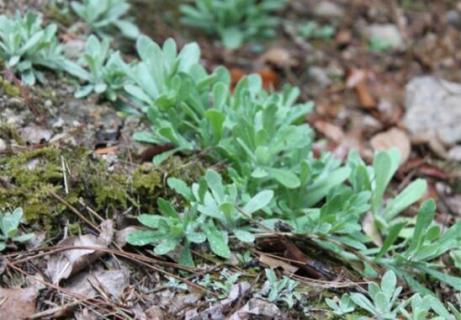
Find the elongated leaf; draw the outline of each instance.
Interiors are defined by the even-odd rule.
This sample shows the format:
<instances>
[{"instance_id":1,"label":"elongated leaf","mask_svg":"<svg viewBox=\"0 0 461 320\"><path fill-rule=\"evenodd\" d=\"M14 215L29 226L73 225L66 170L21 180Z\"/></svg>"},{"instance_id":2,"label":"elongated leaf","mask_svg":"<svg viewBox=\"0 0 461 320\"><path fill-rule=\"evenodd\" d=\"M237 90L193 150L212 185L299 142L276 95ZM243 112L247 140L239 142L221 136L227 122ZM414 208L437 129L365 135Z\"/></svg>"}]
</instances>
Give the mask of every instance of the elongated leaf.
<instances>
[{"instance_id":1,"label":"elongated leaf","mask_svg":"<svg viewBox=\"0 0 461 320\"><path fill-rule=\"evenodd\" d=\"M251 214L264 208L270 203L273 197L274 193L272 190L263 190L256 195L252 198L250 200L242 209L244 212L251 215Z\"/></svg>"},{"instance_id":2,"label":"elongated leaf","mask_svg":"<svg viewBox=\"0 0 461 320\"><path fill-rule=\"evenodd\" d=\"M223 231L217 229L213 224L210 224L205 227L205 233L207 237L211 250L217 255L226 259L230 258L231 254L229 247L227 243L227 234Z\"/></svg>"},{"instance_id":3,"label":"elongated leaf","mask_svg":"<svg viewBox=\"0 0 461 320\"><path fill-rule=\"evenodd\" d=\"M413 235L410 240L409 250L411 251L416 250L420 247L424 239L424 234L433 221L435 216L435 212L436 208L434 200L430 199L423 203L417 215L417 219Z\"/></svg>"},{"instance_id":4,"label":"elongated leaf","mask_svg":"<svg viewBox=\"0 0 461 320\"><path fill-rule=\"evenodd\" d=\"M301 183L298 177L294 173L287 169L285 169L273 168L269 170L270 175L277 181L284 186L289 189L294 189L299 187Z\"/></svg>"},{"instance_id":5,"label":"elongated leaf","mask_svg":"<svg viewBox=\"0 0 461 320\"><path fill-rule=\"evenodd\" d=\"M427 181L420 179L413 182L400 193L397 197L392 200L386 208L384 214L385 218L389 221L402 211L407 208L414 203L422 198L426 192L427 188Z\"/></svg>"}]
</instances>

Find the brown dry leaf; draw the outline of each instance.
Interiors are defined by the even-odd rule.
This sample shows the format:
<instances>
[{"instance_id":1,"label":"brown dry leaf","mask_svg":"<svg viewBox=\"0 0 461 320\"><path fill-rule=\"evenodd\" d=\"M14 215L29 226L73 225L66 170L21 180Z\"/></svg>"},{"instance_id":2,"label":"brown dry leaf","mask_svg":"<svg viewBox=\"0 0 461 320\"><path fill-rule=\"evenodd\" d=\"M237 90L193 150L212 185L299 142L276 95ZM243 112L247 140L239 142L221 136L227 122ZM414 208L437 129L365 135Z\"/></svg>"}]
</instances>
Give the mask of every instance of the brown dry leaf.
<instances>
[{"instance_id":1,"label":"brown dry leaf","mask_svg":"<svg viewBox=\"0 0 461 320\"><path fill-rule=\"evenodd\" d=\"M279 259L274 258L264 254L261 254L259 258L259 262L272 268L282 268L286 273L293 274L297 272L299 268L294 266Z\"/></svg>"},{"instance_id":2,"label":"brown dry leaf","mask_svg":"<svg viewBox=\"0 0 461 320\"><path fill-rule=\"evenodd\" d=\"M373 242L375 244L378 246L382 246L383 242L383 241L379 232L376 227L373 215L372 213L367 213L362 221L362 228L365 234L370 237L370 238Z\"/></svg>"},{"instance_id":3,"label":"brown dry leaf","mask_svg":"<svg viewBox=\"0 0 461 320\"><path fill-rule=\"evenodd\" d=\"M263 88L266 89L272 89L277 85L278 81L278 76L275 72L270 69L264 69L258 72L258 73L261 77L263 81Z\"/></svg>"},{"instance_id":4,"label":"brown dry leaf","mask_svg":"<svg viewBox=\"0 0 461 320\"><path fill-rule=\"evenodd\" d=\"M289 50L285 48L277 47L273 47L267 51L258 59L258 63L263 64L261 65L267 64L271 64L276 66L280 68L289 68L297 65L298 63L296 59L292 55Z\"/></svg>"},{"instance_id":5,"label":"brown dry leaf","mask_svg":"<svg viewBox=\"0 0 461 320\"><path fill-rule=\"evenodd\" d=\"M108 271L104 270L90 273L83 273L76 276L66 288L73 292L84 296L88 298L93 298L102 292L107 296L117 299L120 298L124 290L129 284L129 273L125 270L112 270Z\"/></svg>"},{"instance_id":6,"label":"brown dry leaf","mask_svg":"<svg viewBox=\"0 0 461 320\"><path fill-rule=\"evenodd\" d=\"M105 252L86 249L77 249L73 250L67 250L53 256L51 258L48 262L46 273L51 279L53 284L58 284L61 279L66 279L70 276L83 269L103 255ZM111 242L114 234L113 223L111 220L107 220L100 224L101 233L98 237L91 235L85 235L64 239L57 245L62 246L88 247L107 248Z\"/></svg>"},{"instance_id":7,"label":"brown dry leaf","mask_svg":"<svg viewBox=\"0 0 461 320\"><path fill-rule=\"evenodd\" d=\"M388 150L393 148L397 148L400 153L400 164L404 164L409 159L411 150L411 143L409 138L406 132L398 128L394 127L385 132L380 133L376 135L371 139L370 143L375 151L379 151Z\"/></svg>"},{"instance_id":8,"label":"brown dry leaf","mask_svg":"<svg viewBox=\"0 0 461 320\"><path fill-rule=\"evenodd\" d=\"M232 320L248 320L257 318L260 319L282 319L282 314L279 308L274 304L264 300L256 298L253 298L239 310L234 313L234 314L227 319Z\"/></svg>"},{"instance_id":9,"label":"brown dry leaf","mask_svg":"<svg viewBox=\"0 0 461 320\"><path fill-rule=\"evenodd\" d=\"M95 152L95 153L99 155L114 154L116 153L118 147L116 146L112 146L108 147L105 147L96 149Z\"/></svg>"},{"instance_id":10,"label":"brown dry leaf","mask_svg":"<svg viewBox=\"0 0 461 320\"><path fill-rule=\"evenodd\" d=\"M346 85L350 88L354 88L359 102L360 106L365 109L374 109L378 106L376 100L371 93L367 83L368 75L366 71L361 69L352 69L348 77Z\"/></svg>"},{"instance_id":11,"label":"brown dry leaf","mask_svg":"<svg viewBox=\"0 0 461 320\"><path fill-rule=\"evenodd\" d=\"M153 305L146 310L145 313L146 320L164 320L165 318L164 312L163 312L161 308L155 305Z\"/></svg>"},{"instance_id":12,"label":"brown dry leaf","mask_svg":"<svg viewBox=\"0 0 461 320\"><path fill-rule=\"evenodd\" d=\"M34 287L30 287L28 288L24 288L6 289L0 288L0 318L3 320L17 320L26 319L31 316L35 313L36 305L36 300L38 293L37 289Z\"/></svg>"},{"instance_id":13,"label":"brown dry leaf","mask_svg":"<svg viewBox=\"0 0 461 320\"><path fill-rule=\"evenodd\" d=\"M332 141L336 143L340 143L344 140L345 135L342 129L339 127L328 122L320 120L316 121L315 121L313 125L314 125L315 129L325 136L327 138Z\"/></svg>"},{"instance_id":14,"label":"brown dry leaf","mask_svg":"<svg viewBox=\"0 0 461 320\"><path fill-rule=\"evenodd\" d=\"M197 309L189 310L186 314L185 319L188 320L214 319L223 319L227 318L224 315L231 305L240 298L245 296L249 293L251 289L251 285L247 282L243 282L234 285L229 293L229 297L223 300L218 302L210 307L200 312L197 311Z\"/></svg>"}]
</instances>

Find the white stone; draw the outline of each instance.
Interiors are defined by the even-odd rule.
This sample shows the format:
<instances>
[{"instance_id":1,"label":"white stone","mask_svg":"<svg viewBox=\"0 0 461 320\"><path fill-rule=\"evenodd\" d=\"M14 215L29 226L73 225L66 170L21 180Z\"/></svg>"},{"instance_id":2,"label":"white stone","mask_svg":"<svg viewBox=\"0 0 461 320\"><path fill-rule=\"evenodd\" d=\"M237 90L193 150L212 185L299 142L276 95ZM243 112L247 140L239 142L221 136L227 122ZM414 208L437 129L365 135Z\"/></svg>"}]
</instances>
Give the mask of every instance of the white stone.
<instances>
[{"instance_id":1,"label":"white stone","mask_svg":"<svg viewBox=\"0 0 461 320\"><path fill-rule=\"evenodd\" d=\"M415 77L407 86L405 100L406 113L402 121L414 138L421 138L423 141L426 137L435 136L446 145L451 145L461 141L461 84L450 82L431 76Z\"/></svg>"}]
</instances>

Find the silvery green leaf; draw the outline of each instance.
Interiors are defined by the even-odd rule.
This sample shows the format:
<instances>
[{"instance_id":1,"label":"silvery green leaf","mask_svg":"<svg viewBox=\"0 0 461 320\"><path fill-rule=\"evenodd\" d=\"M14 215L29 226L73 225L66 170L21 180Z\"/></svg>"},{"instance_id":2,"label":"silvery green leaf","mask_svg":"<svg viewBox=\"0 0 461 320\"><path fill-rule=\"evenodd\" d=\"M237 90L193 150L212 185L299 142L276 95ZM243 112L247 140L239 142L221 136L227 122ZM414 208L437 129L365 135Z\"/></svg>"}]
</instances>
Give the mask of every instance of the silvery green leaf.
<instances>
[{"instance_id":1,"label":"silvery green leaf","mask_svg":"<svg viewBox=\"0 0 461 320\"><path fill-rule=\"evenodd\" d=\"M142 224L150 228L151 228L155 229L159 227L159 223L164 219L161 216L155 215L142 214L138 216L138 221Z\"/></svg>"},{"instance_id":2,"label":"silvery green leaf","mask_svg":"<svg viewBox=\"0 0 461 320\"><path fill-rule=\"evenodd\" d=\"M4 250L6 247L6 243L2 241L0 241L0 252Z\"/></svg>"},{"instance_id":3,"label":"silvery green leaf","mask_svg":"<svg viewBox=\"0 0 461 320\"><path fill-rule=\"evenodd\" d=\"M204 229L206 235L211 249L215 254L221 257L226 259L230 258L231 254L229 247L227 243L228 239L226 231L219 230L212 224L208 224Z\"/></svg>"},{"instance_id":4,"label":"silvery green leaf","mask_svg":"<svg viewBox=\"0 0 461 320\"><path fill-rule=\"evenodd\" d=\"M114 22L114 23L127 38L135 39L139 36L140 32L137 26L131 22L127 20L119 20Z\"/></svg>"},{"instance_id":5,"label":"silvery green leaf","mask_svg":"<svg viewBox=\"0 0 461 320\"><path fill-rule=\"evenodd\" d=\"M16 208L13 212L4 214L3 217L0 217L1 229L4 236L9 238L10 237L14 237L16 234L18 230L19 225L21 221L23 214L22 208Z\"/></svg>"},{"instance_id":6,"label":"silvery green leaf","mask_svg":"<svg viewBox=\"0 0 461 320\"><path fill-rule=\"evenodd\" d=\"M75 98L79 98L78 99L86 97L93 92L94 88L94 86L90 84L79 88L74 94Z\"/></svg>"},{"instance_id":7,"label":"silvery green leaf","mask_svg":"<svg viewBox=\"0 0 461 320\"><path fill-rule=\"evenodd\" d=\"M157 232L151 231L134 231L127 236L127 242L132 245L137 246L144 246L150 244L154 244L161 240L164 236Z\"/></svg>"},{"instance_id":8,"label":"silvery green leaf","mask_svg":"<svg viewBox=\"0 0 461 320\"><path fill-rule=\"evenodd\" d=\"M388 270L384 275L381 281L381 288L387 299L390 300L394 293L396 289L397 279L395 274L392 270Z\"/></svg>"},{"instance_id":9,"label":"silvery green leaf","mask_svg":"<svg viewBox=\"0 0 461 320\"><path fill-rule=\"evenodd\" d=\"M29 241L34 238L34 234L32 233L28 234L25 234L13 237L12 240L16 242L20 242L20 243Z\"/></svg>"},{"instance_id":10,"label":"silvery green leaf","mask_svg":"<svg viewBox=\"0 0 461 320\"><path fill-rule=\"evenodd\" d=\"M177 239L173 238L167 238L162 240L161 240L159 244L155 246L154 253L158 255L163 255L168 253L174 250L178 244L178 243Z\"/></svg>"},{"instance_id":11,"label":"silvery green leaf","mask_svg":"<svg viewBox=\"0 0 461 320\"><path fill-rule=\"evenodd\" d=\"M190 187L182 180L176 178L170 177L172 178L168 178L167 183L169 187L181 195L186 199L190 201L191 201L193 197L192 194Z\"/></svg>"},{"instance_id":12,"label":"silvery green leaf","mask_svg":"<svg viewBox=\"0 0 461 320\"><path fill-rule=\"evenodd\" d=\"M300 181L298 177L294 173L287 169L274 168L270 168L269 171L270 175L277 181L284 186L289 189L294 189L299 187L301 182Z\"/></svg>"},{"instance_id":13,"label":"silvery green leaf","mask_svg":"<svg viewBox=\"0 0 461 320\"><path fill-rule=\"evenodd\" d=\"M255 212L265 208L271 201L275 193L271 190L263 190L250 199L250 200L242 209L244 212L250 215Z\"/></svg>"},{"instance_id":14,"label":"silvery green leaf","mask_svg":"<svg viewBox=\"0 0 461 320\"><path fill-rule=\"evenodd\" d=\"M240 229L233 229L233 232L237 239L243 242L248 243L253 243L255 239L255 236L250 232L246 230Z\"/></svg>"},{"instance_id":15,"label":"silvery green leaf","mask_svg":"<svg viewBox=\"0 0 461 320\"><path fill-rule=\"evenodd\" d=\"M398 214L405 209L422 198L426 192L427 188L427 181L420 179L418 179L405 188L402 192L389 203L384 212L384 216L388 221L394 218Z\"/></svg>"}]
</instances>

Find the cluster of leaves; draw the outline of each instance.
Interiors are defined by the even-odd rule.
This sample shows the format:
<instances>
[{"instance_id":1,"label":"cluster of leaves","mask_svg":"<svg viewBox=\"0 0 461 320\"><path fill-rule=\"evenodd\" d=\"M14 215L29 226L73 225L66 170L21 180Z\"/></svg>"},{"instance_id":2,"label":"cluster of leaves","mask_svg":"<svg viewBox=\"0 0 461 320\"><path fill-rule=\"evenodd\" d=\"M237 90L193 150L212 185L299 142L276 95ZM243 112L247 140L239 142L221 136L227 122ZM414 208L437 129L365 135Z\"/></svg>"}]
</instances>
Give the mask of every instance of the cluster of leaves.
<instances>
[{"instance_id":1,"label":"cluster of leaves","mask_svg":"<svg viewBox=\"0 0 461 320\"><path fill-rule=\"evenodd\" d=\"M23 214L22 208L18 208L11 212L5 212L0 214L0 229L1 233L0 236L0 251L4 250L9 242L16 242L21 243L26 242L32 239L34 235L32 234L19 234L19 227Z\"/></svg>"},{"instance_id":2,"label":"cluster of leaves","mask_svg":"<svg viewBox=\"0 0 461 320\"><path fill-rule=\"evenodd\" d=\"M157 201L160 215L150 215L144 214L139 216L139 222L152 230L134 232L129 235L128 242L134 245L155 244L155 254L165 254L176 249L181 246L180 262L191 265L193 262L190 247L191 243L199 244L207 242L214 253L222 258L230 258L231 253L228 243L230 233L244 243L250 243L254 241L254 237L249 226L245 221L254 213L263 208L272 200L273 191L262 191L250 199L249 195L240 194L235 184L224 185L221 177L216 171L209 169L199 182L189 186L183 181L175 178L169 178L168 185L186 199L191 206L185 208L183 213L178 213L171 203L161 198Z\"/></svg>"},{"instance_id":3,"label":"cluster of leaves","mask_svg":"<svg viewBox=\"0 0 461 320\"><path fill-rule=\"evenodd\" d=\"M382 278L380 285L373 282L369 284L367 293L369 297L362 293L345 294L339 299L326 299L326 303L333 311L336 315L341 316L354 311L357 307L372 315L374 319L383 320L389 320L401 318L399 315L405 319L414 320L423 320L427 319L440 320L459 320L461 313L454 305L449 304L450 311L434 296L429 294L422 296L417 293L411 297L398 303L398 298L403 288L397 286L397 279L394 271L387 271ZM368 317L363 317L359 319L368 319Z\"/></svg>"},{"instance_id":4,"label":"cluster of leaves","mask_svg":"<svg viewBox=\"0 0 461 320\"><path fill-rule=\"evenodd\" d=\"M178 53L175 43L170 39L161 47L146 37L141 37L136 44L141 61L124 67L132 83L125 86L125 91L146 115L152 126L152 130L135 134L136 140L156 144L172 144L174 149L153 158L156 163L177 152L203 152L214 161L225 161L228 165L224 180L231 181L226 184L218 173L209 170L203 178L190 186L174 178L168 181L169 186L184 198L181 213L176 212L177 204L169 204L169 212L148 216L156 222L147 224L143 215L140 221L153 229L132 234L130 241L134 244L155 244L157 253L163 253L182 248L182 262L192 263L189 245L207 243L213 252L224 259L231 255L229 240L251 243L257 234L270 229L276 231L279 224L290 228L293 234L312 237L319 246L340 256L359 272L368 277L378 277L379 266L392 270L416 292L425 295L432 293L419 280L428 277L442 281L460 291L460 278L443 274L440 269L445 266L438 261L441 255L456 249L461 240L460 222L443 232L434 224L435 204L430 200L423 203L415 218L401 215L424 196L428 184L419 178L393 197L387 189L399 166L399 154L396 150L377 152L371 165L366 165L356 152L351 153L346 163L342 163L327 152L316 158L312 152L312 131L303 119L313 106L309 104L295 104L299 94L297 89L285 88L280 92L268 92L263 89L259 76L249 76L241 80L231 92L229 72L223 68L218 68L209 74L200 64L200 50L195 43L187 45ZM361 223L367 214L373 231L364 233ZM159 204L159 208L164 211L165 204Z\"/></svg>"},{"instance_id":5,"label":"cluster of leaves","mask_svg":"<svg viewBox=\"0 0 461 320\"><path fill-rule=\"evenodd\" d=\"M122 68L123 64L122 59L119 52L112 52L110 48L110 41L105 37L102 42L95 36L90 36L87 41L85 47L85 51L79 63L67 61L66 65L66 71L87 83L74 93L77 98L82 98L87 96L93 92L104 96L111 101L115 101L126 83L126 74Z\"/></svg>"},{"instance_id":6,"label":"cluster of leaves","mask_svg":"<svg viewBox=\"0 0 461 320\"><path fill-rule=\"evenodd\" d=\"M109 32L116 28L125 36L133 39L137 38L139 34L139 30L136 25L131 22L130 20L123 18L128 12L130 9L129 3L125 0L83 0L82 2L74 1L71 2L71 7L75 13L77 15L90 27L92 31L102 37L107 37Z\"/></svg>"},{"instance_id":7,"label":"cluster of leaves","mask_svg":"<svg viewBox=\"0 0 461 320\"><path fill-rule=\"evenodd\" d=\"M279 19L271 14L284 7L286 0L194 0L194 4L181 6L181 11L183 15L182 21L185 25L200 29L209 34L218 36L227 48L235 49L242 45L242 43L252 40L271 37L275 35L275 30L279 23Z\"/></svg>"},{"instance_id":8,"label":"cluster of leaves","mask_svg":"<svg viewBox=\"0 0 461 320\"><path fill-rule=\"evenodd\" d=\"M3 62L5 67L21 77L23 84L32 85L36 83L37 79L43 82L44 78L42 74L37 68L45 68L53 70L61 70L66 60L62 53L61 47L58 43L56 35L57 29L57 25L51 24L44 28L42 26L42 20L41 16L32 12L29 12L23 16L18 13L13 17L8 17L4 15L0 16L0 58Z\"/></svg>"}]
</instances>

